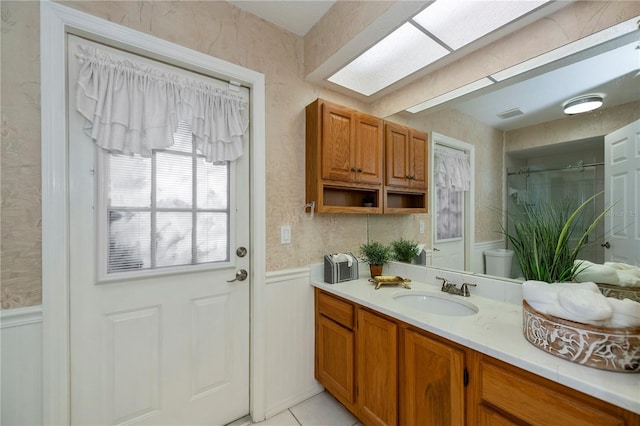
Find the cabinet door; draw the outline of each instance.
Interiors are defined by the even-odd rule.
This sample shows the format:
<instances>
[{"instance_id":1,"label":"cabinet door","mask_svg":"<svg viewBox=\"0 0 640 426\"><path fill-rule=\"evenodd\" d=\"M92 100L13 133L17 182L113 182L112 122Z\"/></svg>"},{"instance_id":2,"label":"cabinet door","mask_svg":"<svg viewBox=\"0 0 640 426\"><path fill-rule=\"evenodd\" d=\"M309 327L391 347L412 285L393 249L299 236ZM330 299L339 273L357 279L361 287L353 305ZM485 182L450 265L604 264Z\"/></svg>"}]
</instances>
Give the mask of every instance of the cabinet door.
<instances>
[{"instance_id":1,"label":"cabinet door","mask_svg":"<svg viewBox=\"0 0 640 426\"><path fill-rule=\"evenodd\" d=\"M398 421L397 371L398 367L397 344L397 324L365 310L359 308L358 315L357 342L358 396L358 417L365 425L396 425Z\"/></svg>"},{"instance_id":2,"label":"cabinet door","mask_svg":"<svg viewBox=\"0 0 640 426\"><path fill-rule=\"evenodd\" d=\"M322 315L318 315L317 319L316 354L316 362L317 368L316 377L321 384L343 404L352 410L355 403L355 381L354 360L355 338L354 333Z\"/></svg>"},{"instance_id":3,"label":"cabinet door","mask_svg":"<svg viewBox=\"0 0 640 426\"><path fill-rule=\"evenodd\" d=\"M410 174L409 165L410 136L407 128L390 123L386 123L385 128L385 178L386 176L385 185L390 186L399 186L408 187Z\"/></svg>"},{"instance_id":4,"label":"cabinet door","mask_svg":"<svg viewBox=\"0 0 640 426\"><path fill-rule=\"evenodd\" d=\"M352 181L355 170L354 158L355 128L355 116L352 110L336 105L325 103L322 106L322 139L321 137L322 175L322 179L345 181Z\"/></svg>"},{"instance_id":5,"label":"cabinet door","mask_svg":"<svg viewBox=\"0 0 640 426\"><path fill-rule=\"evenodd\" d=\"M355 178L358 182L365 183L382 183L382 170L383 164L382 160L383 138L383 122L379 118L363 114L358 114L356 122L355 166L356 170Z\"/></svg>"},{"instance_id":6,"label":"cabinet door","mask_svg":"<svg viewBox=\"0 0 640 426\"><path fill-rule=\"evenodd\" d=\"M409 180L411 188L420 189L427 189L428 179L427 167L428 163L427 157L428 143L428 137L427 133L410 130L410 140L411 144L409 153L410 155L410 167Z\"/></svg>"},{"instance_id":7,"label":"cabinet door","mask_svg":"<svg viewBox=\"0 0 640 426\"><path fill-rule=\"evenodd\" d=\"M463 425L465 421L464 372L464 352L425 335L411 330L404 330L404 343L401 402L402 406L402 423L410 425Z\"/></svg>"}]
</instances>

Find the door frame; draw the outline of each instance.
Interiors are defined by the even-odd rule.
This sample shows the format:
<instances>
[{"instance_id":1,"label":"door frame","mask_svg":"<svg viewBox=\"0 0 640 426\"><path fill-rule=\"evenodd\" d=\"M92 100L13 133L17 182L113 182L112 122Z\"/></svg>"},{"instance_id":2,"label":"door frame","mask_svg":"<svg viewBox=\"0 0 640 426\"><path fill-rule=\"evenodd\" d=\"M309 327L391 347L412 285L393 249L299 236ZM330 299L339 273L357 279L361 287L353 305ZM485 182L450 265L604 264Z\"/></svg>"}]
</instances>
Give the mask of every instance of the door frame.
<instances>
[{"instance_id":1,"label":"door frame","mask_svg":"<svg viewBox=\"0 0 640 426\"><path fill-rule=\"evenodd\" d=\"M471 174L470 188L469 191L465 191L464 200L465 204L464 219L464 270L471 272L473 267L473 261L472 256L475 243L475 146L435 132L431 132L431 148L429 158L429 170L433 174L435 146L439 145L465 152L468 156ZM432 246L435 240L435 222L437 189L435 183L431 185L431 192L430 196L431 200L432 224ZM434 182L433 175L429 178Z\"/></svg>"},{"instance_id":2,"label":"door frame","mask_svg":"<svg viewBox=\"0 0 640 426\"><path fill-rule=\"evenodd\" d=\"M265 78L262 74L161 39L49 1L42 1L40 5L42 194L42 271L43 325L43 423L48 424L70 424L70 322L69 219L68 156L66 118L68 107L66 101L66 34L72 32L99 41L107 40L116 46L125 46L132 51L171 60L173 64L189 67L226 80L231 79L249 87L251 112L250 133L251 137L250 214L251 277L250 298L250 380L249 411L254 422L263 420L266 413L266 337L265 283L266 279L265 154Z\"/></svg>"}]
</instances>

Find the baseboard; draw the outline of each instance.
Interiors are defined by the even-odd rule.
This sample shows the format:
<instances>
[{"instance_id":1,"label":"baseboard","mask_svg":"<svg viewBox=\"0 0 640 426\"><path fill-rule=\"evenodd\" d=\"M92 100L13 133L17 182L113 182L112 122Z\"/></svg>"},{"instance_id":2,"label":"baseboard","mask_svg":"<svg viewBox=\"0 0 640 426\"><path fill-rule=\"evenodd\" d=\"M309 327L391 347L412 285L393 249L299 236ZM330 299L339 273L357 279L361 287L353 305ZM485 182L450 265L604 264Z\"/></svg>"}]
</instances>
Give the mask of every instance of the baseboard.
<instances>
[{"instance_id":1,"label":"baseboard","mask_svg":"<svg viewBox=\"0 0 640 426\"><path fill-rule=\"evenodd\" d=\"M318 383L307 390L295 396L282 401L279 403L271 407L267 407L266 419L268 419L310 398L324 391L324 387Z\"/></svg>"}]
</instances>

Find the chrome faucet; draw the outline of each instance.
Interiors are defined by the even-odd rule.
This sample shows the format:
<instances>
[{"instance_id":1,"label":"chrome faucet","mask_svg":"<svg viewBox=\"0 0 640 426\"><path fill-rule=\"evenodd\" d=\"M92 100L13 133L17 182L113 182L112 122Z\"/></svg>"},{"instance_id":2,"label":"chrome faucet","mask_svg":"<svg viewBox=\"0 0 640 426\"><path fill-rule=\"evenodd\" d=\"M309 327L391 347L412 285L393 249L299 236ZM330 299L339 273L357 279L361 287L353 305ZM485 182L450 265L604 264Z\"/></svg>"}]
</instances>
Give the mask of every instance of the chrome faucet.
<instances>
[{"instance_id":1,"label":"chrome faucet","mask_svg":"<svg viewBox=\"0 0 640 426\"><path fill-rule=\"evenodd\" d=\"M461 287L458 289L455 284L451 282L445 278L436 276L436 279L439 279L443 281L441 291L451 294L458 295L465 297L470 297L470 292L468 288L470 286L474 287L478 285L474 284L468 283L463 283Z\"/></svg>"}]
</instances>

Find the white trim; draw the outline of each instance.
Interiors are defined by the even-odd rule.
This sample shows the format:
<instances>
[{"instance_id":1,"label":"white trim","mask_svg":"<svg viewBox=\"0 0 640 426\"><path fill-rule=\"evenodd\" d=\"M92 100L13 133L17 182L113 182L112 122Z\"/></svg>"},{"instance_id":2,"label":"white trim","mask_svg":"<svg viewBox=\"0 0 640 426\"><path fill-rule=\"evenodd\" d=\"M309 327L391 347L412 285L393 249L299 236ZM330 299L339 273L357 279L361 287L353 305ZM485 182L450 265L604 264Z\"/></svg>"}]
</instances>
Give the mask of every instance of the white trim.
<instances>
[{"instance_id":1,"label":"white trim","mask_svg":"<svg viewBox=\"0 0 640 426\"><path fill-rule=\"evenodd\" d=\"M36 323L42 323L42 306L40 305L33 306L13 309L0 310L0 329L15 327Z\"/></svg>"},{"instance_id":2,"label":"white trim","mask_svg":"<svg viewBox=\"0 0 640 426\"><path fill-rule=\"evenodd\" d=\"M267 272L266 277L266 285L289 281L297 279L304 279L308 280L310 276L310 267L301 267L303 268L298 268L283 270Z\"/></svg>"},{"instance_id":3,"label":"white trim","mask_svg":"<svg viewBox=\"0 0 640 426\"><path fill-rule=\"evenodd\" d=\"M506 243L505 240L491 240L493 241L488 241L480 242L476 243L475 246L476 250L480 250L491 249L495 248L498 246L502 246L503 249Z\"/></svg>"},{"instance_id":4,"label":"white trim","mask_svg":"<svg viewBox=\"0 0 640 426\"><path fill-rule=\"evenodd\" d=\"M469 191L465 191L465 228L464 232L465 238L465 270L471 270L472 266L472 259L475 237L475 146L435 132L431 132L431 142L432 146L431 153L429 157L429 170L433 170L433 155L436 145L444 145L459 150L464 151L468 156L471 172L471 179ZM435 185L432 185L431 196L431 211L434 216L435 214ZM435 242L435 229L432 233L432 238ZM435 217L432 222L435 223Z\"/></svg>"},{"instance_id":5,"label":"white trim","mask_svg":"<svg viewBox=\"0 0 640 426\"><path fill-rule=\"evenodd\" d=\"M266 409L265 276L266 272L265 165L265 84L264 75L248 69L75 10L49 1L42 1L40 7L40 23L42 118L42 211L43 351L43 396L44 424L70 424L69 311L69 262L68 159L66 125L66 32L74 32L97 39L111 40L137 53L143 53L152 57L172 58L172 64L189 67L216 77L227 76L251 88L251 221L252 255L250 381L250 412L254 421L264 420Z\"/></svg>"}]
</instances>

